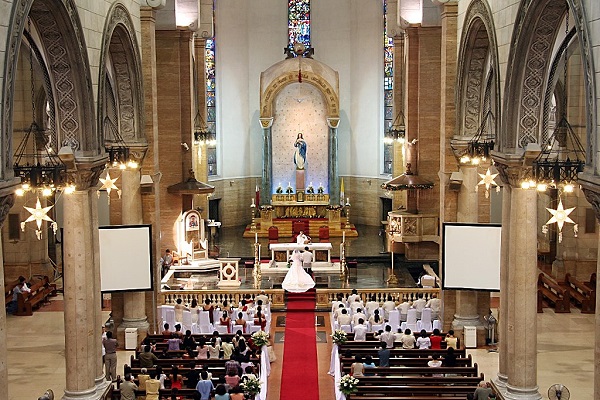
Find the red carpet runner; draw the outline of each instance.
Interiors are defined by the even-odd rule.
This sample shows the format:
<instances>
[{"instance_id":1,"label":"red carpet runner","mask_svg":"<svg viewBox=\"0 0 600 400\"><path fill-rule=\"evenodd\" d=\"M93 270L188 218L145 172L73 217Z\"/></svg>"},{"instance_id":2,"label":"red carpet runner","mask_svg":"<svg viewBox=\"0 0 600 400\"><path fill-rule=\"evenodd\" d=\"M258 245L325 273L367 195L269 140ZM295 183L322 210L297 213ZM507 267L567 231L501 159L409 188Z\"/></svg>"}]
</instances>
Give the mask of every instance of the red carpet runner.
<instances>
[{"instance_id":1,"label":"red carpet runner","mask_svg":"<svg viewBox=\"0 0 600 400\"><path fill-rule=\"evenodd\" d=\"M305 293L287 293L288 300L286 320L280 400L297 400L301 399L312 400L319 400L318 373L316 342L315 315L314 313L316 293L314 288Z\"/></svg>"}]
</instances>

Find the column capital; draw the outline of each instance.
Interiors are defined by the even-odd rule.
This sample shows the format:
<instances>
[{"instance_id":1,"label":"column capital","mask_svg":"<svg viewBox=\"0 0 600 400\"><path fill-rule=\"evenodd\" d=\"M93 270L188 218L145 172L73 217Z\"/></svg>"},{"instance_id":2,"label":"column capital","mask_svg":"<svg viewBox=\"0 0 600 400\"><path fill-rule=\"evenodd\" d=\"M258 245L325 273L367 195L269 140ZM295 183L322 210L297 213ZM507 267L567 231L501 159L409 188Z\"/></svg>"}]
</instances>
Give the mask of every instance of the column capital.
<instances>
[{"instance_id":1,"label":"column capital","mask_svg":"<svg viewBox=\"0 0 600 400\"><path fill-rule=\"evenodd\" d=\"M0 227L2 227L5 220L8 215L10 210L14 204L15 200L15 195L16 194L12 193L11 194L7 194L2 196L0 196Z\"/></svg>"},{"instance_id":2,"label":"column capital","mask_svg":"<svg viewBox=\"0 0 600 400\"><path fill-rule=\"evenodd\" d=\"M270 118L259 118L259 121L263 129L267 129L271 128L274 118L272 117L268 117Z\"/></svg>"},{"instance_id":3,"label":"column capital","mask_svg":"<svg viewBox=\"0 0 600 400\"><path fill-rule=\"evenodd\" d=\"M150 8L153 10L158 10L164 8L166 4L166 0L142 0L140 3L140 9Z\"/></svg>"},{"instance_id":4,"label":"column capital","mask_svg":"<svg viewBox=\"0 0 600 400\"><path fill-rule=\"evenodd\" d=\"M328 117L327 120L328 127L333 129L337 129L339 125L340 119L339 117Z\"/></svg>"},{"instance_id":5,"label":"column capital","mask_svg":"<svg viewBox=\"0 0 600 400\"><path fill-rule=\"evenodd\" d=\"M75 162L75 168L67 171L68 179L75 184L77 190L81 191L86 190L97 185L100 176L102 172L106 167L107 157L89 158L78 158Z\"/></svg>"},{"instance_id":6,"label":"column capital","mask_svg":"<svg viewBox=\"0 0 600 400\"><path fill-rule=\"evenodd\" d=\"M507 164L496 162L495 165L498 171L501 178L502 182L509 185L514 188L522 188L521 183L526 177L531 176L532 172L532 167L528 166L519 165L511 164Z\"/></svg>"},{"instance_id":7,"label":"column capital","mask_svg":"<svg viewBox=\"0 0 600 400\"><path fill-rule=\"evenodd\" d=\"M590 203L594 211L596 219L600 222L600 176L592 174L586 171L578 175L578 181L585 196L587 201Z\"/></svg>"},{"instance_id":8,"label":"column capital","mask_svg":"<svg viewBox=\"0 0 600 400\"><path fill-rule=\"evenodd\" d=\"M156 20L156 12L153 8L149 7L140 7L140 20L142 23L149 22L155 24Z\"/></svg>"},{"instance_id":9,"label":"column capital","mask_svg":"<svg viewBox=\"0 0 600 400\"><path fill-rule=\"evenodd\" d=\"M132 144L128 145L130 157L131 157L137 162L139 167L141 167L148 150L148 144L146 143L135 143L137 144Z\"/></svg>"}]
</instances>

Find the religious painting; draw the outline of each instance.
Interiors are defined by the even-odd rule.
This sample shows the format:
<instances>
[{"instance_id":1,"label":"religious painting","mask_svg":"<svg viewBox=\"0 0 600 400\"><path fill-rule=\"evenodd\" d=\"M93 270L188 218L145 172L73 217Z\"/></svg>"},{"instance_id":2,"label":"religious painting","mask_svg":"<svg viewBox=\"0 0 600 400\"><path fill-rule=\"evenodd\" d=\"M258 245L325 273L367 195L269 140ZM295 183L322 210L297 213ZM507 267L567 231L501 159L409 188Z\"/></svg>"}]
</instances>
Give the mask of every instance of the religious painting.
<instances>
[{"instance_id":1,"label":"religious painting","mask_svg":"<svg viewBox=\"0 0 600 400\"><path fill-rule=\"evenodd\" d=\"M194 211L191 211L187 213L185 220L186 231L198 231L199 229L200 221L200 217L198 212Z\"/></svg>"}]
</instances>

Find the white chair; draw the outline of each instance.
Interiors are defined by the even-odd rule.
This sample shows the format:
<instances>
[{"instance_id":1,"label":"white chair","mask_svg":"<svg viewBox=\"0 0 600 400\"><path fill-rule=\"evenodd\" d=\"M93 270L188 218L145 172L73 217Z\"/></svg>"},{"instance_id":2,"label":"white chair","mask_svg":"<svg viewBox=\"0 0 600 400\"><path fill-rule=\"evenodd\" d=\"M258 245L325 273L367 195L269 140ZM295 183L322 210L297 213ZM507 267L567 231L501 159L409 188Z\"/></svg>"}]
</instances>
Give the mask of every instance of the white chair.
<instances>
[{"instance_id":1,"label":"white chair","mask_svg":"<svg viewBox=\"0 0 600 400\"><path fill-rule=\"evenodd\" d=\"M218 308L214 308L213 311L213 321L219 321L219 320L222 315L222 311Z\"/></svg>"},{"instance_id":2,"label":"white chair","mask_svg":"<svg viewBox=\"0 0 600 400\"><path fill-rule=\"evenodd\" d=\"M234 334L239 330L243 332L241 333L246 333L243 325L233 325L232 331Z\"/></svg>"},{"instance_id":3,"label":"white chair","mask_svg":"<svg viewBox=\"0 0 600 400\"><path fill-rule=\"evenodd\" d=\"M370 328L370 332L379 332L380 330L384 330L384 324L372 324Z\"/></svg>"},{"instance_id":4,"label":"white chair","mask_svg":"<svg viewBox=\"0 0 600 400\"><path fill-rule=\"evenodd\" d=\"M199 313L198 324L202 326L203 325L211 325L210 321L209 312L207 311L200 311Z\"/></svg>"},{"instance_id":5,"label":"white chair","mask_svg":"<svg viewBox=\"0 0 600 400\"><path fill-rule=\"evenodd\" d=\"M200 324L199 326L200 334L209 334L213 332L214 330L212 326L213 325L204 325Z\"/></svg>"},{"instance_id":6,"label":"white chair","mask_svg":"<svg viewBox=\"0 0 600 400\"><path fill-rule=\"evenodd\" d=\"M421 320L418 321L417 326L417 327L419 331L423 329L430 333L433 329L432 324L431 314L432 314L431 308L424 308L421 314Z\"/></svg>"},{"instance_id":7,"label":"white chair","mask_svg":"<svg viewBox=\"0 0 600 400\"><path fill-rule=\"evenodd\" d=\"M439 329L441 332L442 328L442 324L440 320L438 319L437 319L433 321L433 329Z\"/></svg>"},{"instance_id":8,"label":"white chair","mask_svg":"<svg viewBox=\"0 0 600 400\"><path fill-rule=\"evenodd\" d=\"M182 331L185 332L185 330L191 330L192 324L192 313L189 311L183 310L182 317L182 323L181 321L182 327Z\"/></svg>"},{"instance_id":9,"label":"white chair","mask_svg":"<svg viewBox=\"0 0 600 400\"><path fill-rule=\"evenodd\" d=\"M249 333L253 333L261 330L261 326L260 325L256 325L248 323L247 326L247 332Z\"/></svg>"},{"instance_id":10,"label":"white chair","mask_svg":"<svg viewBox=\"0 0 600 400\"><path fill-rule=\"evenodd\" d=\"M228 332L228 326L219 324L218 323L215 327L217 331L221 334L227 334Z\"/></svg>"},{"instance_id":11,"label":"white chair","mask_svg":"<svg viewBox=\"0 0 600 400\"><path fill-rule=\"evenodd\" d=\"M176 323L175 320L175 312L173 307L172 307L164 310L165 314L165 317L164 322L169 324L169 326L170 326L172 330Z\"/></svg>"},{"instance_id":12,"label":"white chair","mask_svg":"<svg viewBox=\"0 0 600 400\"><path fill-rule=\"evenodd\" d=\"M400 314L398 310L393 310L389 312L389 319L388 323L391 327L392 328L392 332L396 332L400 326Z\"/></svg>"},{"instance_id":13,"label":"white chair","mask_svg":"<svg viewBox=\"0 0 600 400\"><path fill-rule=\"evenodd\" d=\"M407 328L414 332L417 331L417 310L413 308L412 308L408 310L407 317L406 328L403 329Z\"/></svg>"},{"instance_id":14,"label":"white chair","mask_svg":"<svg viewBox=\"0 0 600 400\"><path fill-rule=\"evenodd\" d=\"M340 328L342 330L346 332L346 333L350 333L352 332L352 328L351 325L341 325Z\"/></svg>"}]
</instances>

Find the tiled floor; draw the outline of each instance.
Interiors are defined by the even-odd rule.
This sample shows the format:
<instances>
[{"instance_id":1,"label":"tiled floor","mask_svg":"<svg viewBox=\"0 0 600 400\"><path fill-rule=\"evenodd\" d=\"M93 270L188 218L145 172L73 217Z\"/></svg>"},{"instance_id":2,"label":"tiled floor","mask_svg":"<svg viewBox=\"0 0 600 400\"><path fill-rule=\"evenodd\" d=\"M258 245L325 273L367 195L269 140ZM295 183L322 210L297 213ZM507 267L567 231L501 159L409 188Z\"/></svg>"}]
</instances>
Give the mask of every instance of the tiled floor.
<instances>
[{"instance_id":1,"label":"tiled floor","mask_svg":"<svg viewBox=\"0 0 600 400\"><path fill-rule=\"evenodd\" d=\"M65 380L64 328L61 298L56 298L41 312L37 312L31 317L20 317L8 316L7 323L8 344L9 400L21 400L39 397L47 388L52 388L59 397L64 393ZM542 314L538 314L538 384L543 398L547 399L547 390L553 383L562 383L570 389L572 399L593 399L594 339L594 315L582 314L575 311L570 314L556 314L548 309ZM331 287L384 287L390 265L384 260L377 260L369 264L359 263L357 273L358 281L351 279L349 283L341 282L334 277L325 283ZM348 257L377 257L384 246L377 227L357 226L360 237L349 239ZM253 248L251 239L242 239L243 228L226 228L221 230L216 244L220 247L221 256L252 257ZM326 318L324 326L318 327L318 331L325 331L327 342L317 344L319 363L319 385L322 399L333 399L333 379L328 375L331 347L329 338L330 330L326 314L316 313ZM498 366L498 354L485 349L470 350L487 380L496 377ZM279 389L283 343L275 343L275 350L278 360L272 364L269 389L269 400L279 399ZM397 268L396 273L400 279L400 286L415 287L414 279L405 269ZM119 372L129 358L131 351L118 352ZM276 317L285 315L274 313L272 332L281 334L285 328L275 326ZM333 238L334 249L339 248L339 238ZM279 283L274 280L265 283L268 287L275 286ZM266 258L268 245L265 241L262 256Z\"/></svg>"},{"instance_id":2,"label":"tiled floor","mask_svg":"<svg viewBox=\"0 0 600 400\"><path fill-rule=\"evenodd\" d=\"M32 317L8 317L8 338L9 400L20 400L36 398L50 387L58 396L62 396L65 384L64 325L62 312L58 311L36 312ZM571 399L593 399L594 335L594 315L576 313L566 314L554 314L551 310L547 310L538 316L538 384L543 397L547 399L547 390L553 383L561 383L567 386L571 392ZM326 314L316 313L326 318L324 326L316 329L327 332L327 343L317 343L319 366L319 385L322 399L333 399L333 380L328 374L331 348L330 331ZM475 349L469 351L488 380L496 377L498 365L498 353L490 352L486 349ZM269 400L279 399L279 385L281 378L281 366L283 350L283 343L275 343L275 352L278 358L272 365L269 388ZM120 350L118 357L120 371L133 352ZM274 313L273 318L272 332L283 332L285 327L276 327L275 321L280 314Z\"/></svg>"}]
</instances>

